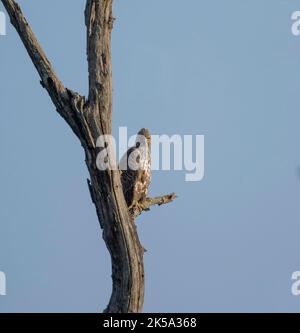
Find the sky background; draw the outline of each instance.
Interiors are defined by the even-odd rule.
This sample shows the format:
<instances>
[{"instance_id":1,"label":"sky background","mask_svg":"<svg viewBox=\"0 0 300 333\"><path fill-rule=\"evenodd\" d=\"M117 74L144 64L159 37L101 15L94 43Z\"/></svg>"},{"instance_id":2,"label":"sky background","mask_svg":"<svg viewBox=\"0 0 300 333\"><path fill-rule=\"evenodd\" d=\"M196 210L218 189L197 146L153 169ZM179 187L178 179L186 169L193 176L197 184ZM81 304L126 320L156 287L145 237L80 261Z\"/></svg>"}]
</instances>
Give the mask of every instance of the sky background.
<instances>
[{"instance_id":1,"label":"sky background","mask_svg":"<svg viewBox=\"0 0 300 333\"><path fill-rule=\"evenodd\" d=\"M144 311L149 312L247 312L300 311L300 298L291 294L291 273L300 269L300 39L292 35L290 18L293 11L300 10L300 1L272 0L261 1L219 0L116 0L114 4L115 26L112 37L114 88L114 132L120 126L128 126L131 136L142 127L148 127L153 134L205 134L205 178L200 182L185 182L184 172L155 171L150 194L159 195L175 191L179 197L174 204L152 209L137 220L141 242L148 251L145 256L146 286ZM86 184L87 173L84 162L84 155L79 143L64 121L58 116L45 90L41 89L38 76L15 31L7 24L7 37L0 36L0 153L0 269L7 274L7 296L0 298L0 312L99 312L107 305L111 291L110 261ZM59 76L66 86L83 94L87 93L87 67L85 51L84 0L18 1Z\"/></svg>"}]
</instances>

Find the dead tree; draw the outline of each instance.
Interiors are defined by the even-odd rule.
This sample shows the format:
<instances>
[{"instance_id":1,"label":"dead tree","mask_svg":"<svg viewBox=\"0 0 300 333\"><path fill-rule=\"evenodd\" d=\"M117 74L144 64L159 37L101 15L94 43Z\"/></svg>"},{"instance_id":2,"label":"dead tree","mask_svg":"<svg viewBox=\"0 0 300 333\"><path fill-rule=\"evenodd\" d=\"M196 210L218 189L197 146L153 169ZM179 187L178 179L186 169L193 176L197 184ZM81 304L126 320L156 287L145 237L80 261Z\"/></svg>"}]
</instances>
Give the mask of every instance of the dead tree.
<instances>
[{"instance_id":1,"label":"dead tree","mask_svg":"<svg viewBox=\"0 0 300 333\"><path fill-rule=\"evenodd\" d=\"M147 198L140 207L129 211L124 198L119 170L109 170L99 171L96 165L97 151L96 142L98 137L102 135L110 135L112 131L112 79L111 56L111 33L114 21L112 14L112 0L86 0L85 21L87 29L87 53L89 77L89 90L87 98L65 87L57 76L17 3L13 0L1 0L6 9L12 23L19 35L41 79L40 83L48 92L57 111L69 125L79 140L84 150L86 163L90 176L88 184L91 195L103 233L103 238L111 256L113 289L109 303L105 311L110 313L127 312L142 312L144 297L144 273L143 260L144 250L140 243L136 229L135 218L144 210L148 210L153 205L159 205L171 202L175 199L175 194L154 198ZM115 157L109 153L108 159L113 165Z\"/></svg>"}]
</instances>

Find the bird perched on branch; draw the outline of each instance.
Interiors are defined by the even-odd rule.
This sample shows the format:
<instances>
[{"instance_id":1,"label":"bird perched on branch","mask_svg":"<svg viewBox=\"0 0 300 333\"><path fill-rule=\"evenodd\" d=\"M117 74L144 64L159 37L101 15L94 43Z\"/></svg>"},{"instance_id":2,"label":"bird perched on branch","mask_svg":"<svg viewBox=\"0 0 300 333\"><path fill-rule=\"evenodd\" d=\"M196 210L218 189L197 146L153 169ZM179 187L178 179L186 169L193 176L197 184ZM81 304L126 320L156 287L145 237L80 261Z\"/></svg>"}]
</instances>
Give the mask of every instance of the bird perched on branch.
<instances>
[{"instance_id":1,"label":"bird perched on branch","mask_svg":"<svg viewBox=\"0 0 300 333\"><path fill-rule=\"evenodd\" d=\"M151 136L148 129L143 128L139 131L136 139L135 146L131 148L125 153L120 162L119 167L121 171L121 179L126 202L129 208L140 205L147 198L148 190L151 180Z\"/></svg>"}]
</instances>

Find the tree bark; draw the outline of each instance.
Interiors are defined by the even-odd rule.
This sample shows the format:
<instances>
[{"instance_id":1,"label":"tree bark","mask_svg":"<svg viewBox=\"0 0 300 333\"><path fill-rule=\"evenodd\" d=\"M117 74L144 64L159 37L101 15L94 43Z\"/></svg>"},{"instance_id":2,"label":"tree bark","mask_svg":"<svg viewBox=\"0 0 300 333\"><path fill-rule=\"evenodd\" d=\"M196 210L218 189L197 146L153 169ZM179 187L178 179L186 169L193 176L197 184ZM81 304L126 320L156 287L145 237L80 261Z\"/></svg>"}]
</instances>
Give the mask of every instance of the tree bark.
<instances>
[{"instance_id":1,"label":"tree bark","mask_svg":"<svg viewBox=\"0 0 300 333\"><path fill-rule=\"evenodd\" d=\"M97 169L96 160L99 150L96 146L96 142L100 135L112 135L112 77L111 54L111 35L114 19L112 15L112 0L87 0L85 14L85 20L87 28L87 54L89 74L89 94L87 99L65 87L57 77L50 63L33 33L20 8L14 0L1 0L9 15L11 22L17 31L27 51L41 78L41 84L48 92L58 112L67 122L80 141L85 153L85 160L90 176L88 184L92 200L95 205L98 217L103 233L103 238L111 256L112 266L112 279L113 285L111 298L105 312L113 313L128 312L142 312L144 297L144 271L143 260L144 250L139 241L134 219L142 212L136 208L129 211L124 198L119 170L109 170L101 171ZM146 200L142 210L149 210L150 206L164 204L175 200L175 194ZM115 157L108 152L108 161L112 165L116 164Z\"/></svg>"}]
</instances>

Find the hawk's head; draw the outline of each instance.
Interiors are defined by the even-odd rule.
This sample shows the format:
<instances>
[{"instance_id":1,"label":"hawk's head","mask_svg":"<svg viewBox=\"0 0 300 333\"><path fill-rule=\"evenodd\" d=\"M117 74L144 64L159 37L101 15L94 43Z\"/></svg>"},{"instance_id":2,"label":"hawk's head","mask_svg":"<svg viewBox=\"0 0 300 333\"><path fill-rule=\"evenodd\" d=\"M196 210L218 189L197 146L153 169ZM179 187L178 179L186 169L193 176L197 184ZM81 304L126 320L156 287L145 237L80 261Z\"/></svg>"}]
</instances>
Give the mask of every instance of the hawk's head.
<instances>
[{"instance_id":1,"label":"hawk's head","mask_svg":"<svg viewBox=\"0 0 300 333\"><path fill-rule=\"evenodd\" d=\"M137 148L140 147L141 143L142 142L144 141L150 148L151 142L151 135L148 129L144 128L142 128L138 133L137 139L136 142L136 146Z\"/></svg>"}]
</instances>

